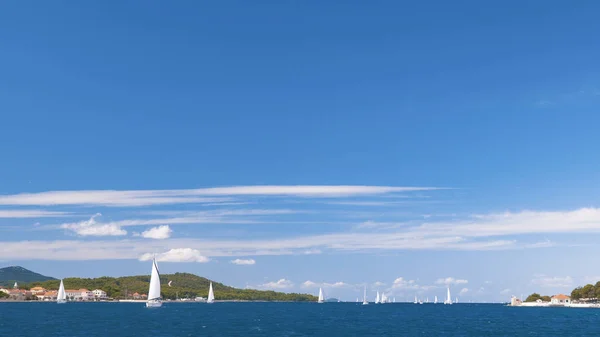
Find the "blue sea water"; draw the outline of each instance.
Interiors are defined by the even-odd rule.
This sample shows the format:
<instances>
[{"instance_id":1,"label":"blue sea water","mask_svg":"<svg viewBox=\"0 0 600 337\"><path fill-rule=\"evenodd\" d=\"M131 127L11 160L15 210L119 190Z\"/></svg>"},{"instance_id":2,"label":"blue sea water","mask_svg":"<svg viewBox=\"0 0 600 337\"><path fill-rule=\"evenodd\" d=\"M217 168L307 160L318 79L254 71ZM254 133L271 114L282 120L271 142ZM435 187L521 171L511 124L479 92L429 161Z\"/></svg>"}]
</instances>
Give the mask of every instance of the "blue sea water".
<instances>
[{"instance_id":1,"label":"blue sea water","mask_svg":"<svg viewBox=\"0 0 600 337\"><path fill-rule=\"evenodd\" d=\"M550 308L517 308L491 304L459 304L450 306L427 304L421 305L407 304L361 305L353 303L217 303L210 305L202 303L166 303L160 309L146 309L143 303L71 303L60 305L53 303L20 303L0 302L0 336L70 336L115 336L305 336L600 336L600 309Z\"/></svg>"}]
</instances>

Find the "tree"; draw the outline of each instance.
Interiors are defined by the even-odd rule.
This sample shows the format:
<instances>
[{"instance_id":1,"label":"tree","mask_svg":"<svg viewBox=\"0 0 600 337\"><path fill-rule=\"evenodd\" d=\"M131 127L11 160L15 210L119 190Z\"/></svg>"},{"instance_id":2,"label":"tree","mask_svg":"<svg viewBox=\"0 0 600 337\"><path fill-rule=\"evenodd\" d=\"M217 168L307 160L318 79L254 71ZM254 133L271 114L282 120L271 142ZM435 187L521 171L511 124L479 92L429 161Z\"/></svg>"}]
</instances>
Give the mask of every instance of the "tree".
<instances>
[{"instance_id":1,"label":"tree","mask_svg":"<svg viewBox=\"0 0 600 337\"><path fill-rule=\"evenodd\" d=\"M538 300L539 299L541 299L541 295L537 293L533 293L526 298L525 302L534 302Z\"/></svg>"}]
</instances>

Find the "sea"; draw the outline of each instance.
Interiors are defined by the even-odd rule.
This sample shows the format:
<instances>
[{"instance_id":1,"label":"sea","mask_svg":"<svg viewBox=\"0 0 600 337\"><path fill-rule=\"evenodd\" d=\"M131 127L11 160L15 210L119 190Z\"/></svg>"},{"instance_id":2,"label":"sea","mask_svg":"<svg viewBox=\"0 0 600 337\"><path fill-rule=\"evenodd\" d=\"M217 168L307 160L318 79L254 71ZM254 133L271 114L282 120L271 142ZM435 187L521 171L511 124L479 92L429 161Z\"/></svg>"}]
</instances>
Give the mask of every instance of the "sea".
<instances>
[{"instance_id":1,"label":"sea","mask_svg":"<svg viewBox=\"0 0 600 337\"><path fill-rule=\"evenodd\" d=\"M83 337L102 336L151 336L156 337L165 336L600 336L600 309L510 307L498 304L460 304L448 305L395 303L363 306L355 303L291 303L227 302L210 304L200 303L166 303L159 309L146 309L143 303L69 303L65 304L26 302L0 302L0 337L55 336Z\"/></svg>"}]
</instances>

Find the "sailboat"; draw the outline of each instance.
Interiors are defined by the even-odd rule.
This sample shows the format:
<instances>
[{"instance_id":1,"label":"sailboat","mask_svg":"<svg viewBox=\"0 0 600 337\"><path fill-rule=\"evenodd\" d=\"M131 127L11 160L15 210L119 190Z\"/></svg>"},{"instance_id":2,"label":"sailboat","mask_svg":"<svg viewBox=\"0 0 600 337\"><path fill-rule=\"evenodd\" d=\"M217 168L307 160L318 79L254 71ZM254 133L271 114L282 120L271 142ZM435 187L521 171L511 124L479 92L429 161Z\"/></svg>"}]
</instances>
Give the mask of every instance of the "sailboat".
<instances>
[{"instance_id":1,"label":"sailboat","mask_svg":"<svg viewBox=\"0 0 600 337\"><path fill-rule=\"evenodd\" d=\"M455 302L453 303L458 303L458 299L459 298L455 297Z\"/></svg>"},{"instance_id":2,"label":"sailboat","mask_svg":"<svg viewBox=\"0 0 600 337\"><path fill-rule=\"evenodd\" d=\"M437 304L438 300L437 296L435 296L434 299L434 304Z\"/></svg>"},{"instance_id":3,"label":"sailboat","mask_svg":"<svg viewBox=\"0 0 600 337\"><path fill-rule=\"evenodd\" d=\"M146 303L146 307L153 308L157 308L162 306L161 290L160 281L160 276L156 261L157 260L153 259L152 269L148 294L148 299Z\"/></svg>"},{"instance_id":4,"label":"sailboat","mask_svg":"<svg viewBox=\"0 0 600 337\"><path fill-rule=\"evenodd\" d=\"M427 296L425 303L427 303L428 305L429 301L428 297Z\"/></svg>"},{"instance_id":5,"label":"sailboat","mask_svg":"<svg viewBox=\"0 0 600 337\"><path fill-rule=\"evenodd\" d=\"M365 285L364 291L364 295L362 305L368 305L368 303L366 293L366 287Z\"/></svg>"},{"instance_id":6,"label":"sailboat","mask_svg":"<svg viewBox=\"0 0 600 337\"><path fill-rule=\"evenodd\" d=\"M57 296L57 303L61 304L62 303L66 303L66 293L64 287L63 281L61 278L61 280Z\"/></svg>"},{"instance_id":7,"label":"sailboat","mask_svg":"<svg viewBox=\"0 0 600 337\"><path fill-rule=\"evenodd\" d=\"M448 286L447 291L447 297L444 303L444 304L448 304L448 305L452 304L451 296L450 294L450 290Z\"/></svg>"},{"instance_id":8,"label":"sailboat","mask_svg":"<svg viewBox=\"0 0 600 337\"><path fill-rule=\"evenodd\" d=\"M212 282L210 282L209 289L208 297L207 299L207 303L214 303L214 294L212 284Z\"/></svg>"},{"instance_id":9,"label":"sailboat","mask_svg":"<svg viewBox=\"0 0 600 337\"><path fill-rule=\"evenodd\" d=\"M396 303L396 298L394 296L393 301L393 303Z\"/></svg>"},{"instance_id":10,"label":"sailboat","mask_svg":"<svg viewBox=\"0 0 600 337\"><path fill-rule=\"evenodd\" d=\"M415 296L414 301L413 303L416 304L418 304L418 301L417 296Z\"/></svg>"},{"instance_id":11,"label":"sailboat","mask_svg":"<svg viewBox=\"0 0 600 337\"><path fill-rule=\"evenodd\" d=\"M322 288L319 288L318 304L319 303L323 303L324 301L324 297L323 293Z\"/></svg>"},{"instance_id":12,"label":"sailboat","mask_svg":"<svg viewBox=\"0 0 600 337\"><path fill-rule=\"evenodd\" d=\"M387 303L388 301L388 299L386 295L384 294L386 293L382 293L381 298L381 303L384 304L382 303Z\"/></svg>"},{"instance_id":13,"label":"sailboat","mask_svg":"<svg viewBox=\"0 0 600 337\"><path fill-rule=\"evenodd\" d=\"M380 302L380 295L378 290L376 294L375 304L379 304Z\"/></svg>"},{"instance_id":14,"label":"sailboat","mask_svg":"<svg viewBox=\"0 0 600 337\"><path fill-rule=\"evenodd\" d=\"M357 296L356 301L356 303L359 303L359 298Z\"/></svg>"}]
</instances>

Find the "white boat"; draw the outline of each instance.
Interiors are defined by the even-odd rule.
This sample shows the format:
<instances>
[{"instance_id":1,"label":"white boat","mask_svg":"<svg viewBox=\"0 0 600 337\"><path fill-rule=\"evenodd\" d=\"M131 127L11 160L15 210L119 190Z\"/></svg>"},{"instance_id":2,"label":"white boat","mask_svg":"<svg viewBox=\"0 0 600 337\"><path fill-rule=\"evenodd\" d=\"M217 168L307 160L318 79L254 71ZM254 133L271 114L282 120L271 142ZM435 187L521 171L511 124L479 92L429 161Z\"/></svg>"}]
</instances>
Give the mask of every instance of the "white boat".
<instances>
[{"instance_id":1,"label":"white boat","mask_svg":"<svg viewBox=\"0 0 600 337\"><path fill-rule=\"evenodd\" d=\"M364 295L362 305L367 305L369 304L367 300L366 291L366 287L365 285L364 291Z\"/></svg>"},{"instance_id":2,"label":"white boat","mask_svg":"<svg viewBox=\"0 0 600 337\"><path fill-rule=\"evenodd\" d=\"M380 302L380 295L378 290L376 294L375 304L379 304Z\"/></svg>"},{"instance_id":3,"label":"white boat","mask_svg":"<svg viewBox=\"0 0 600 337\"><path fill-rule=\"evenodd\" d=\"M447 297L444 303L444 304L451 305L452 303L450 292L449 286L447 289Z\"/></svg>"},{"instance_id":4,"label":"white boat","mask_svg":"<svg viewBox=\"0 0 600 337\"><path fill-rule=\"evenodd\" d=\"M437 304L438 300L437 296L435 296L434 299L434 304Z\"/></svg>"},{"instance_id":5,"label":"white boat","mask_svg":"<svg viewBox=\"0 0 600 337\"><path fill-rule=\"evenodd\" d=\"M388 301L388 299L386 295L384 294L386 293L382 293L381 296L381 303L384 304L382 303L387 303Z\"/></svg>"},{"instance_id":6,"label":"white boat","mask_svg":"<svg viewBox=\"0 0 600 337\"><path fill-rule=\"evenodd\" d=\"M415 296L414 301L413 303L416 304L418 304L418 301L417 296Z\"/></svg>"},{"instance_id":7,"label":"white boat","mask_svg":"<svg viewBox=\"0 0 600 337\"><path fill-rule=\"evenodd\" d=\"M60 303L65 303L67 302L66 293L64 287L63 281L61 278L61 280L57 296L57 303L62 304Z\"/></svg>"},{"instance_id":8,"label":"white boat","mask_svg":"<svg viewBox=\"0 0 600 337\"><path fill-rule=\"evenodd\" d=\"M153 259L151 275L149 288L148 295L148 299L146 303L146 307L151 308L157 308L162 306L161 290L160 281L160 276L156 261L157 260Z\"/></svg>"},{"instance_id":9,"label":"white boat","mask_svg":"<svg viewBox=\"0 0 600 337\"><path fill-rule=\"evenodd\" d=\"M393 303L396 303L396 300L394 296L393 301Z\"/></svg>"},{"instance_id":10,"label":"white boat","mask_svg":"<svg viewBox=\"0 0 600 337\"><path fill-rule=\"evenodd\" d=\"M318 304L319 303L323 303L324 301L324 297L323 293L322 288L319 288Z\"/></svg>"},{"instance_id":11,"label":"white boat","mask_svg":"<svg viewBox=\"0 0 600 337\"><path fill-rule=\"evenodd\" d=\"M359 303L359 298L357 296L356 301L356 303Z\"/></svg>"},{"instance_id":12,"label":"white boat","mask_svg":"<svg viewBox=\"0 0 600 337\"><path fill-rule=\"evenodd\" d=\"M458 299L459 298L455 297L455 302L453 303L458 303Z\"/></svg>"},{"instance_id":13,"label":"white boat","mask_svg":"<svg viewBox=\"0 0 600 337\"><path fill-rule=\"evenodd\" d=\"M210 282L209 289L209 291L207 299L207 303L214 303L214 294L212 284L212 282Z\"/></svg>"},{"instance_id":14,"label":"white boat","mask_svg":"<svg viewBox=\"0 0 600 337\"><path fill-rule=\"evenodd\" d=\"M427 296L425 303L429 303L429 300Z\"/></svg>"}]
</instances>

